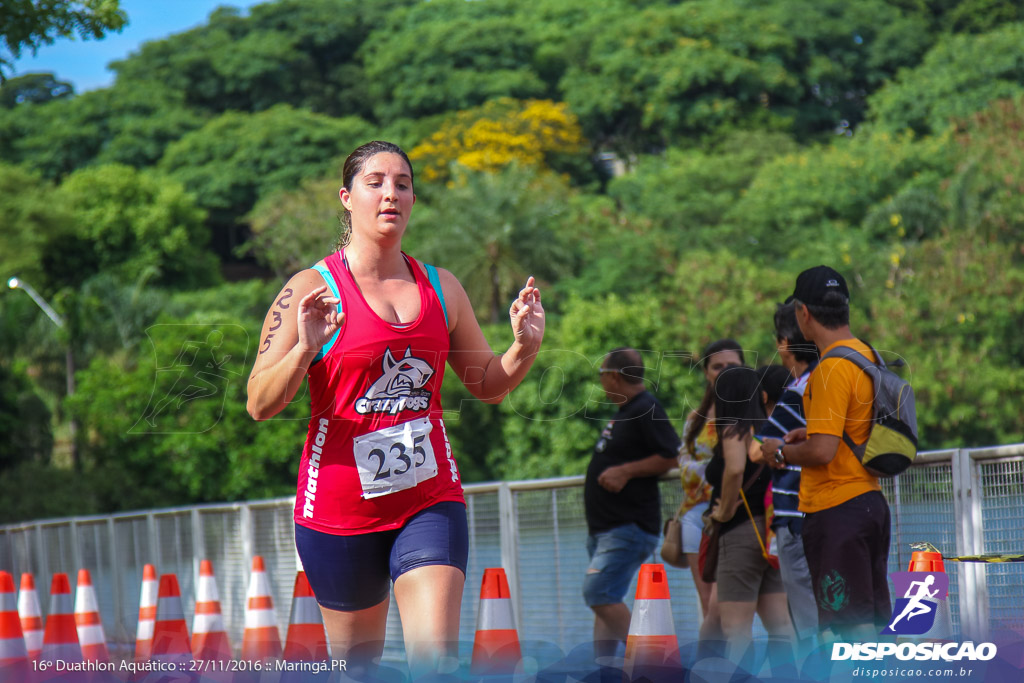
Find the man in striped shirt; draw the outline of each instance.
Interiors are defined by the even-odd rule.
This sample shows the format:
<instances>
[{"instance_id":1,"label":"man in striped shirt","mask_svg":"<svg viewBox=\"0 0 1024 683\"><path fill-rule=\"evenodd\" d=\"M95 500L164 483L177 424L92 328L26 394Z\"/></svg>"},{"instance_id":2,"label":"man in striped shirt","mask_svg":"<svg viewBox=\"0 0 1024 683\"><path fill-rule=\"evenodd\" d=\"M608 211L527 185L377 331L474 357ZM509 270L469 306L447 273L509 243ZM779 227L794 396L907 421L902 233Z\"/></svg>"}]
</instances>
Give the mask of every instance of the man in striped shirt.
<instances>
[{"instance_id":1,"label":"man in striped shirt","mask_svg":"<svg viewBox=\"0 0 1024 683\"><path fill-rule=\"evenodd\" d=\"M784 468L772 470L772 498L774 513L772 528L777 540L780 569L797 638L805 645L811 646L818 627L817 606L803 545L801 532L804 514L798 510L801 467L787 463ZM781 440L789 431L806 426L803 409L803 394L811 373L818 361L817 347L804 338L797 325L793 303L778 305L774 319L776 340L780 359L793 376L756 438L762 442L769 438ZM771 458L775 453L762 453L761 458Z\"/></svg>"}]
</instances>

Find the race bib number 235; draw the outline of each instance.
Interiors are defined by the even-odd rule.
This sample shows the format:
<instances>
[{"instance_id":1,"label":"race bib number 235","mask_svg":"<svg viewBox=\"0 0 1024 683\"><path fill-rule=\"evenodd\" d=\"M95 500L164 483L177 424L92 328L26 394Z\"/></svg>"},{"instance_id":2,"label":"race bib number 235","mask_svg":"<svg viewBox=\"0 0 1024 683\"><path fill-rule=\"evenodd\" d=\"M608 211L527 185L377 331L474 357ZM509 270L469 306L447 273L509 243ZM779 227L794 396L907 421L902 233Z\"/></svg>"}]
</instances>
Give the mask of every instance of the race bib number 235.
<instances>
[{"instance_id":1,"label":"race bib number 235","mask_svg":"<svg viewBox=\"0 0 1024 683\"><path fill-rule=\"evenodd\" d=\"M353 450L365 499L381 496L414 487L419 483L434 477L439 471L429 436L433 428L429 418L424 417L353 438Z\"/></svg>"}]
</instances>

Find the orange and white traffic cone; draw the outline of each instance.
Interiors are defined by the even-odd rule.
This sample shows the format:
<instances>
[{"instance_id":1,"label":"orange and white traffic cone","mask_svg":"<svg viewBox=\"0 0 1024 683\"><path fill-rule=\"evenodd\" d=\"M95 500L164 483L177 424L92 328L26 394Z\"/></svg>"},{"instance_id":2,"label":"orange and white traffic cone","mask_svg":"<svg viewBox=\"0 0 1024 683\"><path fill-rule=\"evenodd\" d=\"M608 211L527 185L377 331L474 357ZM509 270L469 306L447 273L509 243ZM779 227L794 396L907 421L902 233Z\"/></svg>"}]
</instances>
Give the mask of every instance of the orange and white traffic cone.
<instances>
[{"instance_id":1,"label":"orange and white traffic cone","mask_svg":"<svg viewBox=\"0 0 1024 683\"><path fill-rule=\"evenodd\" d=\"M110 661L104 630L102 626L95 589L92 583L90 572L86 569L79 569L74 611L79 643L81 647L83 659L87 661L104 662Z\"/></svg>"},{"instance_id":2,"label":"orange and white traffic cone","mask_svg":"<svg viewBox=\"0 0 1024 683\"><path fill-rule=\"evenodd\" d=\"M51 662L79 662L83 660L78 638L69 579L66 573L53 574L51 585L51 599L49 612L45 622L44 635L40 660Z\"/></svg>"},{"instance_id":3,"label":"orange and white traffic cone","mask_svg":"<svg viewBox=\"0 0 1024 683\"><path fill-rule=\"evenodd\" d=\"M26 645L22 631L21 622L17 609L17 599L12 575L5 571L0 571L0 680L16 680L26 677L28 672L28 661Z\"/></svg>"},{"instance_id":4,"label":"orange and white traffic cone","mask_svg":"<svg viewBox=\"0 0 1024 683\"><path fill-rule=\"evenodd\" d=\"M947 595L936 595L936 612L932 626L927 632L919 636L913 636L913 639L940 640L948 640L953 638L952 622L947 590ZM940 573L945 574L943 559L941 552L921 551L914 551L908 566L908 572L926 572L934 574Z\"/></svg>"},{"instance_id":5,"label":"orange and white traffic cone","mask_svg":"<svg viewBox=\"0 0 1024 683\"><path fill-rule=\"evenodd\" d=\"M321 613L304 571L299 570L297 574L294 587L290 618L283 654L283 659L287 661L325 661L329 659L325 629Z\"/></svg>"},{"instance_id":6,"label":"orange and white traffic cone","mask_svg":"<svg viewBox=\"0 0 1024 683\"><path fill-rule=\"evenodd\" d=\"M157 607L158 585L155 567L151 564L145 564L143 570L143 577L141 592L134 659L136 663L149 661L152 649L152 643Z\"/></svg>"},{"instance_id":7,"label":"orange and white traffic cone","mask_svg":"<svg viewBox=\"0 0 1024 683\"><path fill-rule=\"evenodd\" d=\"M226 630L213 570L212 562L202 559L197 590L191 647L193 656L197 660L229 661L232 657L232 651Z\"/></svg>"},{"instance_id":8,"label":"orange and white traffic cone","mask_svg":"<svg viewBox=\"0 0 1024 683\"><path fill-rule=\"evenodd\" d=\"M31 573L22 573L20 581L20 592L18 598L18 611L27 650L27 657L30 662L38 659L41 653L44 631L40 604L34 578Z\"/></svg>"},{"instance_id":9,"label":"orange and white traffic cone","mask_svg":"<svg viewBox=\"0 0 1024 683\"><path fill-rule=\"evenodd\" d=\"M510 592L504 568L486 568L482 579L476 631L471 662L471 673L475 675L480 674L513 674L522 657L518 635L515 624Z\"/></svg>"},{"instance_id":10,"label":"orange and white traffic cone","mask_svg":"<svg viewBox=\"0 0 1024 683\"><path fill-rule=\"evenodd\" d=\"M282 656L282 646L268 578L266 574L264 559L260 556L254 556L247 596L247 603L241 655L241 660L252 661L275 660Z\"/></svg>"},{"instance_id":11,"label":"orange and white traffic cone","mask_svg":"<svg viewBox=\"0 0 1024 683\"><path fill-rule=\"evenodd\" d=\"M162 574L159 580L156 615L154 625L150 659L172 666L179 671L187 670L193 661L187 625L185 619L178 581L175 574Z\"/></svg>"},{"instance_id":12,"label":"orange and white traffic cone","mask_svg":"<svg viewBox=\"0 0 1024 683\"><path fill-rule=\"evenodd\" d=\"M666 573L663 564L643 564L640 569L636 594L626 645L625 668L627 675L634 680L646 676L659 681L672 671L682 671L678 645L671 608L670 595Z\"/></svg>"}]
</instances>

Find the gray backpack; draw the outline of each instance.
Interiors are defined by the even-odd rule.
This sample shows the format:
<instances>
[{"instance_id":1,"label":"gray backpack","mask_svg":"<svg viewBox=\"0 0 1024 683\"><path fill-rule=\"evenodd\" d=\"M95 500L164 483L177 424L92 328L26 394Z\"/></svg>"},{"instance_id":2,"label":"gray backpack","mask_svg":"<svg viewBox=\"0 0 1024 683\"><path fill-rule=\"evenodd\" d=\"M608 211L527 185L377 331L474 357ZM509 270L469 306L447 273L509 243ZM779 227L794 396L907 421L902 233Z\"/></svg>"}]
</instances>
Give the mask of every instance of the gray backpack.
<instances>
[{"instance_id":1,"label":"gray backpack","mask_svg":"<svg viewBox=\"0 0 1024 683\"><path fill-rule=\"evenodd\" d=\"M838 346L824 355L821 360L829 358L841 358L852 362L872 379L874 390L874 399L871 431L866 442L856 445L845 430L842 436L843 440L856 456L867 471L878 477L892 477L901 473L909 467L917 454L918 434L914 393L909 383L888 369L878 352L871 350L879 360L877 364L853 348L846 346Z\"/></svg>"}]
</instances>

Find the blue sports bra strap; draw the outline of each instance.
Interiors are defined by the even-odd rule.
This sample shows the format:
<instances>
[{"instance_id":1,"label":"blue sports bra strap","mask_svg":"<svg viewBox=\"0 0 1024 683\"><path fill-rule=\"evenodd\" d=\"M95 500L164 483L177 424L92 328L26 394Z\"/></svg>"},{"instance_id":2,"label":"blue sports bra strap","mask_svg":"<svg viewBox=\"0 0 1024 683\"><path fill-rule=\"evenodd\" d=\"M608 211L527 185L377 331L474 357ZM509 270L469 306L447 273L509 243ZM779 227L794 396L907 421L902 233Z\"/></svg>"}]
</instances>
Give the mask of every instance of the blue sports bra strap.
<instances>
[{"instance_id":1,"label":"blue sports bra strap","mask_svg":"<svg viewBox=\"0 0 1024 683\"><path fill-rule=\"evenodd\" d=\"M323 278L335 297L339 299L338 307L338 311L342 313L342 307L339 289L334 277L328 268L323 265L318 264L311 267L312 269L317 271ZM341 330L340 328L320 350L311 363L315 363L322 359L331 349L337 340Z\"/></svg>"},{"instance_id":2,"label":"blue sports bra strap","mask_svg":"<svg viewBox=\"0 0 1024 683\"><path fill-rule=\"evenodd\" d=\"M427 272L429 281L436 293L442 307L447 327L448 325L448 319L444 295L442 289L437 270L433 265L428 264L424 264L425 268Z\"/></svg>"}]
</instances>

